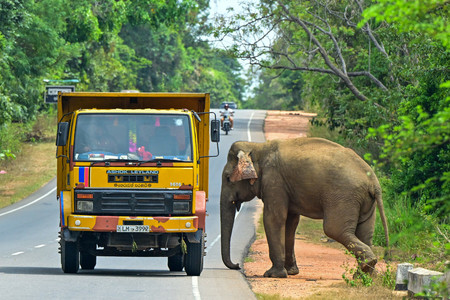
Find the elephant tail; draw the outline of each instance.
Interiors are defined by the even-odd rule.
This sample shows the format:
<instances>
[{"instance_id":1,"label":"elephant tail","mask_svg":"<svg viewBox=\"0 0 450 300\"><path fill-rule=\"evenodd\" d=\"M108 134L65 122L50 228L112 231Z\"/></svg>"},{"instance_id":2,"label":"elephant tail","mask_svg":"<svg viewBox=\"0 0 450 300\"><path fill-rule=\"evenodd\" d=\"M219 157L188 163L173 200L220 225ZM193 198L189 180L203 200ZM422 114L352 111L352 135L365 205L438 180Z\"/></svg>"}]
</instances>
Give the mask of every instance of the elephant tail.
<instances>
[{"instance_id":1,"label":"elephant tail","mask_svg":"<svg viewBox=\"0 0 450 300\"><path fill-rule=\"evenodd\" d=\"M379 185L375 185L377 186L374 186L374 191L373 195L375 200L376 201L380 216L384 230L386 243L386 247L385 258L387 258L390 256L389 251L389 234L388 230L387 219L385 215L384 207L382 197L381 187Z\"/></svg>"}]
</instances>

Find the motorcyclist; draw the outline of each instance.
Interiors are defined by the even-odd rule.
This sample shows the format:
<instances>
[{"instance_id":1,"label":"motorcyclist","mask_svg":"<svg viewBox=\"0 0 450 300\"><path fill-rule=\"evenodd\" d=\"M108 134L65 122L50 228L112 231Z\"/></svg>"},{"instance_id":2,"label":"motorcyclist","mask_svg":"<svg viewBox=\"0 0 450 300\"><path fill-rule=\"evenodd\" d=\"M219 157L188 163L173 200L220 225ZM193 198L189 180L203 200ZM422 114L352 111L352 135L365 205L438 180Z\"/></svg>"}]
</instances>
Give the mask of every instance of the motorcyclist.
<instances>
[{"instance_id":1,"label":"motorcyclist","mask_svg":"<svg viewBox=\"0 0 450 300\"><path fill-rule=\"evenodd\" d=\"M233 117L234 112L230 107L229 109L229 104L225 104L224 107L225 110L220 112L221 118L221 127L223 127L223 122L225 118L225 116L227 116L230 122L231 128L231 130L233 130L233 126L234 122L232 121L234 121L232 115Z\"/></svg>"}]
</instances>

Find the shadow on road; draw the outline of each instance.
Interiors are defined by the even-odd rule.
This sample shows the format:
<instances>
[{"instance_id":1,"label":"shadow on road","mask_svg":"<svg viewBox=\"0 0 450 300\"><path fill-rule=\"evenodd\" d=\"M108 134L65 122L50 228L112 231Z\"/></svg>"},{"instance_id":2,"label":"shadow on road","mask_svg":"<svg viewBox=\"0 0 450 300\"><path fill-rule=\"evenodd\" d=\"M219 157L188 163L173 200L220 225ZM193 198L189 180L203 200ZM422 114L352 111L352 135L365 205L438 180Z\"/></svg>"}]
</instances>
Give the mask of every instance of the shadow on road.
<instances>
[{"instance_id":1,"label":"shadow on road","mask_svg":"<svg viewBox=\"0 0 450 300\"><path fill-rule=\"evenodd\" d=\"M107 276L130 277L138 276L140 277L144 276L151 277L187 277L186 273L182 272L170 272L166 270L129 270L107 269L81 270L76 274L66 274L59 268L37 267L0 267L0 274L11 274L34 275L52 275L75 276Z\"/></svg>"}]
</instances>

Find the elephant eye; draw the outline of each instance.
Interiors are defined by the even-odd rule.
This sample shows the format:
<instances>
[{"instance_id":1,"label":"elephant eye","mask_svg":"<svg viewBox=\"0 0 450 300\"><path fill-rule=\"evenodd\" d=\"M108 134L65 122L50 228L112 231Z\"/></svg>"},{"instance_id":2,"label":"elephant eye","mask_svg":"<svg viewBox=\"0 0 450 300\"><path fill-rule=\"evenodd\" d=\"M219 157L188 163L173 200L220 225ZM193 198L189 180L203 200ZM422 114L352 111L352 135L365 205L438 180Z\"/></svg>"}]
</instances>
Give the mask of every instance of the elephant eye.
<instances>
[{"instance_id":1,"label":"elephant eye","mask_svg":"<svg viewBox=\"0 0 450 300\"><path fill-rule=\"evenodd\" d=\"M228 184L230 181L230 177L228 176L226 177Z\"/></svg>"}]
</instances>

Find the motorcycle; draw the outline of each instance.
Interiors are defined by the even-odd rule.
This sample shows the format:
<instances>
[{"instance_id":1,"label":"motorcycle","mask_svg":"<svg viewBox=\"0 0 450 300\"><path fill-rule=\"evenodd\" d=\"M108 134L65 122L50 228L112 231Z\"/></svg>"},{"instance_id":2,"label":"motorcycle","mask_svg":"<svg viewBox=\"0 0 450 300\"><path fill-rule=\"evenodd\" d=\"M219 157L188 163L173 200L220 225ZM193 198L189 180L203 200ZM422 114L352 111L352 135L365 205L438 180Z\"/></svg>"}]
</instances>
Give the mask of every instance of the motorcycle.
<instances>
[{"instance_id":1,"label":"motorcycle","mask_svg":"<svg viewBox=\"0 0 450 300\"><path fill-rule=\"evenodd\" d=\"M229 116L228 115L224 115L223 126L222 125L222 130L225 131L225 134L228 135L228 133L231 129L231 123L229 119Z\"/></svg>"}]
</instances>

